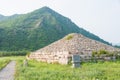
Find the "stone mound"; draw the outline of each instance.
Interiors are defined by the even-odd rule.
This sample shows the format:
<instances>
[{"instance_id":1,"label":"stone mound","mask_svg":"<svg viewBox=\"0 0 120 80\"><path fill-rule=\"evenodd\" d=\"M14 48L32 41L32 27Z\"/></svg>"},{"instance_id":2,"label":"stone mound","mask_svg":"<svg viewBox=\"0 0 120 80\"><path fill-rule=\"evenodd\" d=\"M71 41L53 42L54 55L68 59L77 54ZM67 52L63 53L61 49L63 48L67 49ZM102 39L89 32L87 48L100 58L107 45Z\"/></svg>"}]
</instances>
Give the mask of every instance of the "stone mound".
<instances>
[{"instance_id":1,"label":"stone mound","mask_svg":"<svg viewBox=\"0 0 120 80\"><path fill-rule=\"evenodd\" d=\"M112 52L115 51L120 51L120 50L109 45L104 44L100 42L90 39L80 34L76 33L72 33L59 40L43 48L41 48L41 49L31 53L30 58L35 59L46 62L56 62L65 64L59 60L61 59L65 61L66 59L66 63L68 61L68 57L74 54L78 54L87 56L91 56L93 51L104 50Z\"/></svg>"},{"instance_id":2,"label":"stone mound","mask_svg":"<svg viewBox=\"0 0 120 80\"><path fill-rule=\"evenodd\" d=\"M108 45L102 43L88 38L80 34L75 33L71 33L73 34L70 34L66 36L62 39L55 42L41 49L36 51L37 52L45 52L43 51L48 52L56 52L69 51L71 53L85 53L83 54L87 53L91 53L93 51L97 51L102 49L105 50L110 51L114 51L118 50L118 49Z\"/></svg>"}]
</instances>

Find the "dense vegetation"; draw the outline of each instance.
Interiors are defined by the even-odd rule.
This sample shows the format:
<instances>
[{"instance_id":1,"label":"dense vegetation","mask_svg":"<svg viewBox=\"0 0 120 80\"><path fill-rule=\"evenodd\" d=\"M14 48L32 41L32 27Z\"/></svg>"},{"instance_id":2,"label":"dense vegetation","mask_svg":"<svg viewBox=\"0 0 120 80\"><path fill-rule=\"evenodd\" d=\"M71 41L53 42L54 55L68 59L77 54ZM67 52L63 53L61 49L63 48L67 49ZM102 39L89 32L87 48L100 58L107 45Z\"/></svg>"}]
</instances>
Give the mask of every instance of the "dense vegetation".
<instances>
[{"instance_id":1,"label":"dense vegetation","mask_svg":"<svg viewBox=\"0 0 120 80\"><path fill-rule=\"evenodd\" d=\"M0 70L6 66L10 61L10 59L2 58L0 58Z\"/></svg>"},{"instance_id":2,"label":"dense vegetation","mask_svg":"<svg viewBox=\"0 0 120 80\"><path fill-rule=\"evenodd\" d=\"M116 48L120 48L120 46L116 45L115 46Z\"/></svg>"},{"instance_id":3,"label":"dense vegetation","mask_svg":"<svg viewBox=\"0 0 120 80\"><path fill-rule=\"evenodd\" d=\"M44 7L42 8L27 14L17 15L10 16L6 16L0 15L0 49L2 51L9 51L26 50L35 50L43 47L61 38L70 33L80 33L88 37L104 43L109 44L109 43L101 39L97 36L81 28L80 28L76 25L69 19L59 14L47 7Z\"/></svg>"},{"instance_id":4,"label":"dense vegetation","mask_svg":"<svg viewBox=\"0 0 120 80\"><path fill-rule=\"evenodd\" d=\"M10 52L6 51L0 51L0 57L9 56L24 56L30 53L29 51L8 51Z\"/></svg>"}]
</instances>

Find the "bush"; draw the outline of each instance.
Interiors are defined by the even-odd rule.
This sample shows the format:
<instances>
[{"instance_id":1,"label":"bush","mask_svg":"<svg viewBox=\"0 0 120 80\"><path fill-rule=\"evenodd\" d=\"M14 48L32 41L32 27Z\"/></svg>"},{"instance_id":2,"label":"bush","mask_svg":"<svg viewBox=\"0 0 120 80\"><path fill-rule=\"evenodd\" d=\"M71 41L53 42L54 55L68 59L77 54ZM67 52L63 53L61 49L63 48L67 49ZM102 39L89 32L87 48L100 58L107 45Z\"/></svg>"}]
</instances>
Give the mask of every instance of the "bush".
<instances>
[{"instance_id":1,"label":"bush","mask_svg":"<svg viewBox=\"0 0 120 80\"><path fill-rule=\"evenodd\" d=\"M69 35L65 37L67 41L68 40L69 40L73 38L73 34L69 34Z\"/></svg>"},{"instance_id":2,"label":"bush","mask_svg":"<svg viewBox=\"0 0 120 80\"><path fill-rule=\"evenodd\" d=\"M101 50L97 51L93 51L92 53L92 57L98 56L98 57L102 55L109 55L110 54L111 55L108 51L104 50Z\"/></svg>"},{"instance_id":3,"label":"bush","mask_svg":"<svg viewBox=\"0 0 120 80\"><path fill-rule=\"evenodd\" d=\"M69 57L68 60L68 65L72 65L72 57Z\"/></svg>"},{"instance_id":4,"label":"bush","mask_svg":"<svg viewBox=\"0 0 120 80\"><path fill-rule=\"evenodd\" d=\"M98 54L98 52L97 51L93 51L92 53L92 57L96 57L94 56Z\"/></svg>"},{"instance_id":5,"label":"bush","mask_svg":"<svg viewBox=\"0 0 120 80\"><path fill-rule=\"evenodd\" d=\"M99 54L108 54L109 52L105 50L99 50Z\"/></svg>"}]
</instances>

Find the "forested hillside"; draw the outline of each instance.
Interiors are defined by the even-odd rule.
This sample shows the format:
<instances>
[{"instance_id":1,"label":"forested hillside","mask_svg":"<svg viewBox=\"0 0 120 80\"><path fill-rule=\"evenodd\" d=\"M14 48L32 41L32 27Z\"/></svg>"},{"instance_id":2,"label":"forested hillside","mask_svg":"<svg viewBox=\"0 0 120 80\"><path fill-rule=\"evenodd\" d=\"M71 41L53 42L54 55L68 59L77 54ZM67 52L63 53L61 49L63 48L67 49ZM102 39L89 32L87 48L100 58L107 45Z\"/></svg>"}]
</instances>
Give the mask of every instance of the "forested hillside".
<instances>
[{"instance_id":1,"label":"forested hillside","mask_svg":"<svg viewBox=\"0 0 120 80\"><path fill-rule=\"evenodd\" d=\"M26 14L16 15L18 14L11 16L7 16L7 17L0 15L0 50L3 51L8 51L25 50L32 50L32 51L43 47L57 40L58 40L66 35L70 33L80 33L87 37L107 44L110 44L97 36L87 31L82 28L79 27L75 24L69 19L63 16L58 13L47 7L43 7L43 8L36 10L30 13Z\"/></svg>"}]
</instances>

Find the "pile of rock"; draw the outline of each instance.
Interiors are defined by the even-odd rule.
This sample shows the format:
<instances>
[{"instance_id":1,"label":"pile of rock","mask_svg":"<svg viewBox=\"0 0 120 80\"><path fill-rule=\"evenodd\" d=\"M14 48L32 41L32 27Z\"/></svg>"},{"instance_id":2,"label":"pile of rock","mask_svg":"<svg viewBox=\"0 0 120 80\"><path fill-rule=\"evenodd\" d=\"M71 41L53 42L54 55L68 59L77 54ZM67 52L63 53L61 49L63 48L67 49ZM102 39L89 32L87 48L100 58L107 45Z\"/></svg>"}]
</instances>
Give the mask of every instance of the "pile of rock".
<instances>
[{"instance_id":1,"label":"pile of rock","mask_svg":"<svg viewBox=\"0 0 120 80\"><path fill-rule=\"evenodd\" d=\"M50 63L54 63L67 64L69 62L69 58L73 55L75 54L79 54L80 56L80 57L84 58L88 58L92 56L92 52L95 51L102 50L100 49L105 50L106 50L110 52L116 51L120 51L119 49L113 47L102 43L88 38L80 34L75 33L71 33L73 34L70 34L65 37L64 38L57 41L41 49L31 53L29 58L38 60L39 61L47 62ZM68 36L72 36L71 38L67 39L67 37L70 37Z\"/></svg>"}]
</instances>

